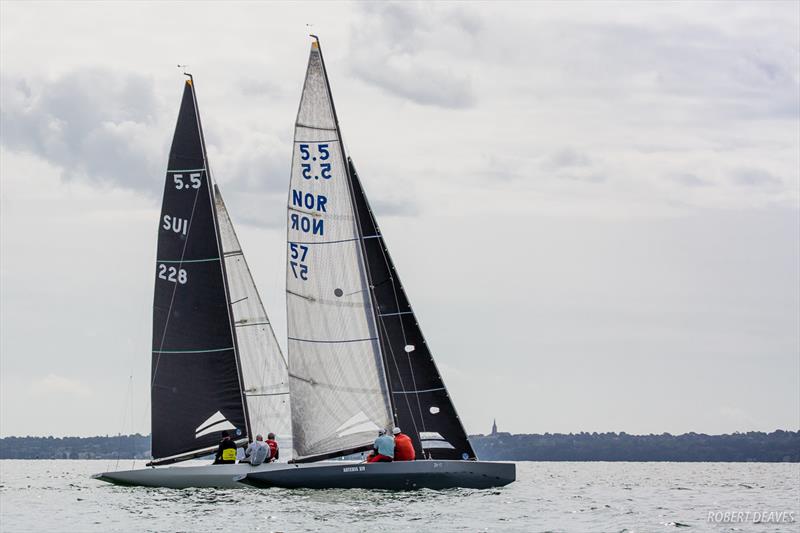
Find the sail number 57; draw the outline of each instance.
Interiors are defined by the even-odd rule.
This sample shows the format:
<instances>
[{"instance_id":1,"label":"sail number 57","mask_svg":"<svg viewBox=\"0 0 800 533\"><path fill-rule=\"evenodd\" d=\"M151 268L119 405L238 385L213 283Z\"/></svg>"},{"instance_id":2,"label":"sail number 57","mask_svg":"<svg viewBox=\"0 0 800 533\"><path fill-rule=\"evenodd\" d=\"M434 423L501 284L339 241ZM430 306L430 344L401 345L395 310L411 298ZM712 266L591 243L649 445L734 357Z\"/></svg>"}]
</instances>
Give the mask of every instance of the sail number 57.
<instances>
[{"instance_id":1,"label":"sail number 57","mask_svg":"<svg viewBox=\"0 0 800 533\"><path fill-rule=\"evenodd\" d=\"M292 261L289 262L292 269L292 272L295 278L298 278L304 281L308 281L308 266L302 262L304 262L309 249L310 247L295 243L290 243L290 252Z\"/></svg>"}]
</instances>

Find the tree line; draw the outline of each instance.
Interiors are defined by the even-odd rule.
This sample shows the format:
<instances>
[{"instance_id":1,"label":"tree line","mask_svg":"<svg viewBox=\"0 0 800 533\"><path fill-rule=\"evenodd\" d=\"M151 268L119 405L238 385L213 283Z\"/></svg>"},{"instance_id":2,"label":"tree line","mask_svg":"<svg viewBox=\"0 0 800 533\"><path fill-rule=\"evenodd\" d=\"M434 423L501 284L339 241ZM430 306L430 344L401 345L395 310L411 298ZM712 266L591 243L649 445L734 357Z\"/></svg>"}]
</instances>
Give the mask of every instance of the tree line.
<instances>
[{"instance_id":1,"label":"tree line","mask_svg":"<svg viewBox=\"0 0 800 533\"><path fill-rule=\"evenodd\" d=\"M673 435L666 433L658 435L630 435L626 433L524 434L498 433L494 435L472 435L470 440L478 456L484 460L537 461L666 461L689 462L703 461L714 462L800 462L800 431L778 431L772 433L752 432L715 435L692 433ZM0 438L0 459L146 459L150 457L150 435L129 435L84 437L12 437Z\"/></svg>"},{"instance_id":2,"label":"tree line","mask_svg":"<svg viewBox=\"0 0 800 533\"><path fill-rule=\"evenodd\" d=\"M688 462L800 462L800 431L795 432L778 430L771 433L753 432L713 435L694 433L675 435L668 434L632 435L625 433L529 434L498 433L494 435L477 435L470 438L476 452L481 459L523 461L665 461Z\"/></svg>"}]
</instances>

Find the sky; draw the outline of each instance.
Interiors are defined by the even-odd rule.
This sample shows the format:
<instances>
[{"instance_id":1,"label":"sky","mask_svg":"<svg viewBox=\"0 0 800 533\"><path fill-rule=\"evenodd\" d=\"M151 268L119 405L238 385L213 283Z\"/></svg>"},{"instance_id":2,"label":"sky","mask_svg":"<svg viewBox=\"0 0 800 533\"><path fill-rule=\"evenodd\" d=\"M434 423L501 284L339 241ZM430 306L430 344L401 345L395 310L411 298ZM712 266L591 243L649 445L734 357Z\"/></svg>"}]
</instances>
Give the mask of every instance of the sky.
<instances>
[{"instance_id":1,"label":"sky","mask_svg":"<svg viewBox=\"0 0 800 533\"><path fill-rule=\"evenodd\" d=\"M356 165L432 352L468 432L487 433L496 417L499 429L516 433L619 431L634 433L800 430L800 6L797 2L515 3L55 3L2 1L0 13L0 435L98 435L149 431L149 372L156 235L167 158L183 86L180 64L193 72L211 163L279 340L285 346L285 219L294 123L309 51L309 26L321 39L345 143Z\"/></svg>"}]
</instances>

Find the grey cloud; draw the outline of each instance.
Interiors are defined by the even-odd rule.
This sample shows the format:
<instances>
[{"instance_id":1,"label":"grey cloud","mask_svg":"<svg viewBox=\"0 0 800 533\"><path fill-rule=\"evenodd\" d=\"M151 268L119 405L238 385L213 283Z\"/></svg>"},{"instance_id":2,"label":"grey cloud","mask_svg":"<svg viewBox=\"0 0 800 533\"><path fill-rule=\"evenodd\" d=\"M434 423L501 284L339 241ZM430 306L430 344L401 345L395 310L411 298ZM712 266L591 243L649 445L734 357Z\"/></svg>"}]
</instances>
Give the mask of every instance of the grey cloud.
<instances>
[{"instance_id":1,"label":"grey cloud","mask_svg":"<svg viewBox=\"0 0 800 533\"><path fill-rule=\"evenodd\" d=\"M673 17L662 17L657 24L643 24L640 20L624 23L626 17L592 16L565 17L554 21L546 16L533 18L522 11L516 16L486 17L487 32L496 41L476 52L483 62L482 72L493 72L495 77L526 86L532 96L580 110L587 100L600 101L617 112L620 122L639 125L648 120L657 120L665 124L707 123L711 120L797 119L800 114L800 79L797 72L797 29L768 23L754 23L742 31L731 30L731 21L721 12L686 17L686 9L676 8ZM519 35L524 35L525 45L520 45ZM790 14L796 21L796 8ZM728 11L720 5L719 11Z\"/></svg>"},{"instance_id":2,"label":"grey cloud","mask_svg":"<svg viewBox=\"0 0 800 533\"><path fill-rule=\"evenodd\" d=\"M566 147L553 153L544 161L543 165L547 168L583 167L589 166L591 163L591 159L585 154L570 147Z\"/></svg>"},{"instance_id":3,"label":"grey cloud","mask_svg":"<svg viewBox=\"0 0 800 533\"><path fill-rule=\"evenodd\" d=\"M133 74L122 74L104 69L87 68L76 70L50 81L3 78L0 82L2 86L2 145L10 150L31 153L61 168L63 180L84 179L94 182L141 190L151 190L156 179L161 179L158 157L162 154L158 149L164 136L157 129L158 104L151 78Z\"/></svg>"},{"instance_id":4,"label":"grey cloud","mask_svg":"<svg viewBox=\"0 0 800 533\"><path fill-rule=\"evenodd\" d=\"M679 184L690 187L703 187L711 185L711 182L696 175L692 173L681 173L668 176L667 178L672 181Z\"/></svg>"},{"instance_id":5,"label":"grey cloud","mask_svg":"<svg viewBox=\"0 0 800 533\"><path fill-rule=\"evenodd\" d=\"M249 142L234 151L228 150L221 151L215 159L214 167L219 169L215 174L216 178L228 189L244 192L255 192L273 194L278 193L287 194L291 167L291 155L285 147L264 141L260 143L257 137L253 142Z\"/></svg>"},{"instance_id":6,"label":"grey cloud","mask_svg":"<svg viewBox=\"0 0 800 533\"><path fill-rule=\"evenodd\" d=\"M377 218L388 217L400 217L415 216L420 213L419 206L411 200L405 199L374 198L370 200L370 206Z\"/></svg>"},{"instance_id":7,"label":"grey cloud","mask_svg":"<svg viewBox=\"0 0 800 533\"><path fill-rule=\"evenodd\" d=\"M754 168L741 168L731 173L731 179L733 183L744 186L753 187L760 187L773 188L781 186L783 182L781 179L762 169Z\"/></svg>"},{"instance_id":8,"label":"grey cloud","mask_svg":"<svg viewBox=\"0 0 800 533\"><path fill-rule=\"evenodd\" d=\"M266 79L248 78L242 78L237 85L242 94L247 96L272 97L282 96L284 92L281 86Z\"/></svg>"},{"instance_id":9,"label":"grey cloud","mask_svg":"<svg viewBox=\"0 0 800 533\"><path fill-rule=\"evenodd\" d=\"M361 4L362 19L357 22L358 29L353 32L349 55L353 65L351 71L359 79L398 97L407 99L419 104L458 109L475 106L476 98L470 73L463 70L459 63L460 54L473 43L481 27L479 19L471 17L460 9L445 9L425 4Z\"/></svg>"},{"instance_id":10,"label":"grey cloud","mask_svg":"<svg viewBox=\"0 0 800 533\"><path fill-rule=\"evenodd\" d=\"M263 228L286 228L286 194L281 194L261 192L242 192L235 189L229 193L222 191L233 221L235 225L243 224Z\"/></svg>"},{"instance_id":11,"label":"grey cloud","mask_svg":"<svg viewBox=\"0 0 800 533\"><path fill-rule=\"evenodd\" d=\"M609 179L602 174L594 173L580 174L567 173L563 174L559 174L557 177L560 179L565 179L569 180L582 182L587 183L601 183L605 182Z\"/></svg>"},{"instance_id":12,"label":"grey cloud","mask_svg":"<svg viewBox=\"0 0 800 533\"><path fill-rule=\"evenodd\" d=\"M365 81L397 96L409 99L419 104L451 108L468 108L475 104L475 98L470 80L450 72L415 65L412 57L394 56L382 61L359 62L352 69L353 74Z\"/></svg>"}]
</instances>

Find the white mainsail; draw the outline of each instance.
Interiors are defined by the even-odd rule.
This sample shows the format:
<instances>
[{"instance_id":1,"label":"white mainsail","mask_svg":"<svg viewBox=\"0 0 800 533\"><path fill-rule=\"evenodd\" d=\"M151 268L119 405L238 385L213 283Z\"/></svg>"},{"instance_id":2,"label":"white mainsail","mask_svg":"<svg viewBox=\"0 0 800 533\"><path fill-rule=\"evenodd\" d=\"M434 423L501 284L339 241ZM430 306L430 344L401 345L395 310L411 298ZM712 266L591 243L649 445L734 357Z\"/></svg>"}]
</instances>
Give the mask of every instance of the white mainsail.
<instances>
[{"instance_id":1,"label":"white mainsail","mask_svg":"<svg viewBox=\"0 0 800 533\"><path fill-rule=\"evenodd\" d=\"M294 456L296 460L319 458L368 446L374 440L376 429L391 425L391 409L357 223L352 203L346 164L318 45L313 42L296 124L288 210L287 263L287 303L288 345Z\"/></svg>"},{"instance_id":2,"label":"white mainsail","mask_svg":"<svg viewBox=\"0 0 800 533\"><path fill-rule=\"evenodd\" d=\"M256 287L219 189L215 185L214 196L226 273L243 382L242 387L246 400L251 432L250 439L255 441L255 434L273 432L284 441L289 439L291 432L290 408L287 364L282 354L275 335Z\"/></svg>"}]
</instances>

